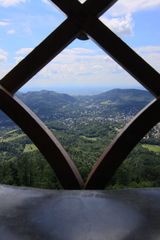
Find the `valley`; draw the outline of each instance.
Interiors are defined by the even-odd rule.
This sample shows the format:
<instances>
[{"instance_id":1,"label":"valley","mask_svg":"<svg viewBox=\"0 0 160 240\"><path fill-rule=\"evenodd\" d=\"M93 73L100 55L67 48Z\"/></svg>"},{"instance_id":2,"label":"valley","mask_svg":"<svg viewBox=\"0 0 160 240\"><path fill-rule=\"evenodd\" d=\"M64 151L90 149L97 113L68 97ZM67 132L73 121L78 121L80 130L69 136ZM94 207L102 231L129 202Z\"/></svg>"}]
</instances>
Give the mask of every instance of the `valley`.
<instances>
[{"instance_id":1,"label":"valley","mask_svg":"<svg viewBox=\"0 0 160 240\"><path fill-rule=\"evenodd\" d=\"M97 159L114 138L122 129L135 115L139 111L150 102L153 98L148 92L140 90L130 89L126 90L120 89L115 89L101 94L90 96L70 96L66 94L62 94L51 91L46 91L22 93L18 93L18 97L39 116L53 133L57 137L76 164L84 179L86 179L89 172ZM21 186L28 186L44 188L62 188L52 170L41 154L31 141L8 117L1 113L0 118L0 182L4 184L11 184ZM138 145L130 154L119 169L107 187L112 188L137 187L160 187L160 125L158 124L146 135Z\"/></svg>"}]
</instances>

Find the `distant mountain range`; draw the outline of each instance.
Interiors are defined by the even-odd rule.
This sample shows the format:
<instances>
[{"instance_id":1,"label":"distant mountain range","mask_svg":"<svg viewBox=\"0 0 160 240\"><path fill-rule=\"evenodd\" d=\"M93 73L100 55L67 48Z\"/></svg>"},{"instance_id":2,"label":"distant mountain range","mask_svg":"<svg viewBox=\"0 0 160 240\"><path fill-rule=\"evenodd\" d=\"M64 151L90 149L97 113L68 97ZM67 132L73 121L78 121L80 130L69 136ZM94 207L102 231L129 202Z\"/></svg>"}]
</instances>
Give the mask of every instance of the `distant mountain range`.
<instances>
[{"instance_id":1,"label":"distant mountain range","mask_svg":"<svg viewBox=\"0 0 160 240\"><path fill-rule=\"evenodd\" d=\"M120 114L133 115L136 113L146 105L153 99L153 96L149 93L147 91L134 89L114 89L97 95L87 96L71 96L67 94L57 93L53 91L48 91L44 90L35 92L19 93L16 95L28 106L44 121L59 120L69 118L75 118L81 116L101 116L105 117L110 116L116 116L116 114ZM0 127L3 127L13 125L11 121L2 113L0 113Z\"/></svg>"}]
</instances>

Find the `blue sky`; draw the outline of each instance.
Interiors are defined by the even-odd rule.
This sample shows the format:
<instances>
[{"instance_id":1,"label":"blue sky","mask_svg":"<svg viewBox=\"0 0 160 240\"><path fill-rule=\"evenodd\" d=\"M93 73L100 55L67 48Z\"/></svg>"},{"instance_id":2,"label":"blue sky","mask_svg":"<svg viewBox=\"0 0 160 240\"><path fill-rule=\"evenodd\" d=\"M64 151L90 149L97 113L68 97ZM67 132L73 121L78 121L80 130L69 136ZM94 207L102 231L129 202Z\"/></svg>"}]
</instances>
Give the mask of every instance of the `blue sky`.
<instances>
[{"instance_id":1,"label":"blue sky","mask_svg":"<svg viewBox=\"0 0 160 240\"><path fill-rule=\"evenodd\" d=\"M90 40L86 41L76 40L52 61L32 79L25 85L24 89L29 90L50 89L63 91L76 88L79 89L87 88L103 89L105 90L117 87L122 88L141 88L140 84L135 80L119 66ZM0 77L2 77L15 65L20 61L50 33L64 21L65 15L61 12L51 3L47 0L0 0ZM159 72L160 70L160 33L159 29L160 15L160 0L119 0L111 9L99 19L104 23L120 37Z\"/></svg>"}]
</instances>

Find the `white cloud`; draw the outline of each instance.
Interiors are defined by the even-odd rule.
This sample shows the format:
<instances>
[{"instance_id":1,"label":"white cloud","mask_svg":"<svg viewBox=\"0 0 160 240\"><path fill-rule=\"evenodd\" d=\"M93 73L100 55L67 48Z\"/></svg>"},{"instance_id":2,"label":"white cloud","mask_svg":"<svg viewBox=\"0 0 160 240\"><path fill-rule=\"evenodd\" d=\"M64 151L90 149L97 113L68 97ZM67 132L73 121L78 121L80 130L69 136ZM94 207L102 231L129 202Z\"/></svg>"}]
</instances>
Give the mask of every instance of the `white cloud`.
<instances>
[{"instance_id":1,"label":"white cloud","mask_svg":"<svg viewBox=\"0 0 160 240\"><path fill-rule=\"evenodd\" d=\"M42 2L43 3L47 5L52 7L52 10L56 13L61 13L59 12L63 13L64 16L66 16L62 10L55 4L53 4L55 3L50 0L41 0Z\"/></svg>"},{"instance_id":2,"label":"white cloud","mask_svg":"<svg viewBox=\"0 0 160 240\"><path fill-rule=\"evenodd\" d=\"M51 88L54 86L80 86L84 85L89 86L87 85L94 86L101 85L103 86L108 84L109 87L117 84L121 84L121 81L125 82L125 79L129 76L126 72L127 77L124 77L124 71L122 71L121 67L108 56L100 50L96 50L83 48L73 48L71 49L66 49L60 54L49 64L38 73L27 85L32 87L36 89L36 87L45 89L46 88Z\"/></svg>"},{"instance_id":3,"label":"white cloud","mask_svg":"<svg viewBox=\"0 0 160 240\"><path fill-rule=\"evenodd\" d=\"M10 24L9 21L10 20L0 20L0 26L4 27L2 26L8 26Z\"/></svg>"},{"instance_id":4,"label":"white cloud","mask_svg":"<svg viewBox=\"0 0 160 240\"><path fill-rule=\"evenodd\" d=\"M27 1L25 0L0 0L0 6L5 7L6 7L14 6L21 3L25 3Z\"/></svg>"},{"instance_id":5,"label":"white cloud","mask_svg":"<svg viewBox=\"0 0 160 240\"><path fill-rule=\"evenodd\" d=\"M41 0L42 2L48 5L52 5L53 7L54 3L50 0Z\"/></svg>"},{"instance_id":6,"label":"white cloud","mask_svg":"<svg viewBox=\"0 0 160 240\"><path fill-rule=\"evenodd\" d=\"M133 13L139 11L146 10L154 8L160 7L160 0L132 0L134 1L128 0L119 0L109 11L111 15L116 16L124 15L129 13Z\"/></svg>"},{"instance_id":7,"label":"white cloud","mask_svg":"<svg viewBox=\"0 0 160 240\"><path fill-rule=\"evenodd\" d=\"M10 29L7 31L7 35L8 34L12 35L16 33L15 29Z\"/></svg>"},{"instance_id":8,"label":"white cloud","mask_svg":"<svg viewBox=\"0 0 160 240\"><path fill-rule=\"evenodd\" d=\"M160 46L146 46L144 47L140 47L135 49L136 52L141 56L154 68L159 72L160 72Z\"/></svg>"},{"instance_id":9,"label":"white cloud","mask_svg":"<svg viewBox=\"0 0 160 240\"><path fill-rule=\"evenodd\" d=\"M33 48L22 48L16 51L16 55L26 55L30 52L31 52Z\"/></svg>"},{"instance_id":10,"label":"white cloud","mask_svg":"<svg viewBox=\"0 0 160 240\"><path fill-rule=\"evenodd\" d=\"M131 35L133 34L134 26L134 19L133 17L135 12L143 11L153 9L159 7L160 7L160 0L153 0L155 1L149 0L132 0L134 1L128 0L118 0L101 18L101 20L112 30L116 33L120 35Z\"/></svg>"},{"instance_id":11,"label":"white cloud","mask_svg":"<svg viewBox=\"0 0 160 240\"><path fill-rule=\"evenodd\" d=\"M123 17L115 17L110 19L106 17L104 17L104 16L100 18L103 23L107 26L114 32L119 35L132 35L133 33L133 29L134 23L133 25L133 20L130 14L127 15Z\"/></svg>"},{"instance_id":12,"label":"white cloud","mask_svg":"<svg viewBox=\"0 0 160 240\"><path fill-rule=\"evenodd\" d=\"M138 87L141 85L134 79L114 61L107 55L100 50L81 48L71 48L65 50L60 54L50 63L39 72L27 85L29 87L36 88L40 88L47 89L55 87L78 86L107 86L108 88L121 87ZM159 71L160 69L159 63L160 61L160 46L148 46L135 49L146 61Z\"/></svg>"},{"instance_id":13,"label":"white cloud","mask_svg":"<svg viewBox=\"0 0 160 240\"><path fill-rule=\"evenodd\" d=\"M48 0L42 0L42 2L46 4L50 4L50 1Z\"/></svg>"},{"instance_id":14,"label":"white cloud","mask_svg":"<svg viewBox=\"0 0 160 240\"><path fill-rule=\"evenodd\" d=\"M144 54L149 54L156 53L160 54L160 46L147 46L143 47L137 48L138 51Z\"/></svg>"},{"instance_id":15,"label":"white cloud","mask_svg":"<svg viewBox=\"0 0 160 240\"><path fill-rule=\"evenodd\" d=\"M4 62L7 61L8 54L5 50L1 49L0 50L0 62Z\"/></svg>"},{"instance_id":16,"label":"white cloud","mask_svg":"<svg viewBox=\"0 0 160 240\"><path fill-rule=\"evenodd\" d=\"M23 58L29 54L33 49L34 48L22 48L16 51L16 56L15 57L16 63L20 62Z\"/></svg>"}]
</instances>

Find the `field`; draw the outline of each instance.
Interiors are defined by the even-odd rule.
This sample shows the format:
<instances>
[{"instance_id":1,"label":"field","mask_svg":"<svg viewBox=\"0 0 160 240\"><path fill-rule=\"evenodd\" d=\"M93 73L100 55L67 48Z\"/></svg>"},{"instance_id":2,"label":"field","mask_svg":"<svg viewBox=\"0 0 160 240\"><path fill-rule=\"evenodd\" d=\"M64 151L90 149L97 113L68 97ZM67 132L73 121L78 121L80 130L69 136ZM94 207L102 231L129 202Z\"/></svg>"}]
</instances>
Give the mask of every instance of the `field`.
<instances>
[{"instance_id":1,"label":"field","mask_svg":"<svg viewBox=\"0 0 160 240\"><path fill-rule=\"evenodd\" d=\"M142 147L147 149L148 150L152 152L159 153L160 153L160 146L156 145L147 144L143 144Z\"/></svg>"}]
</instances>

